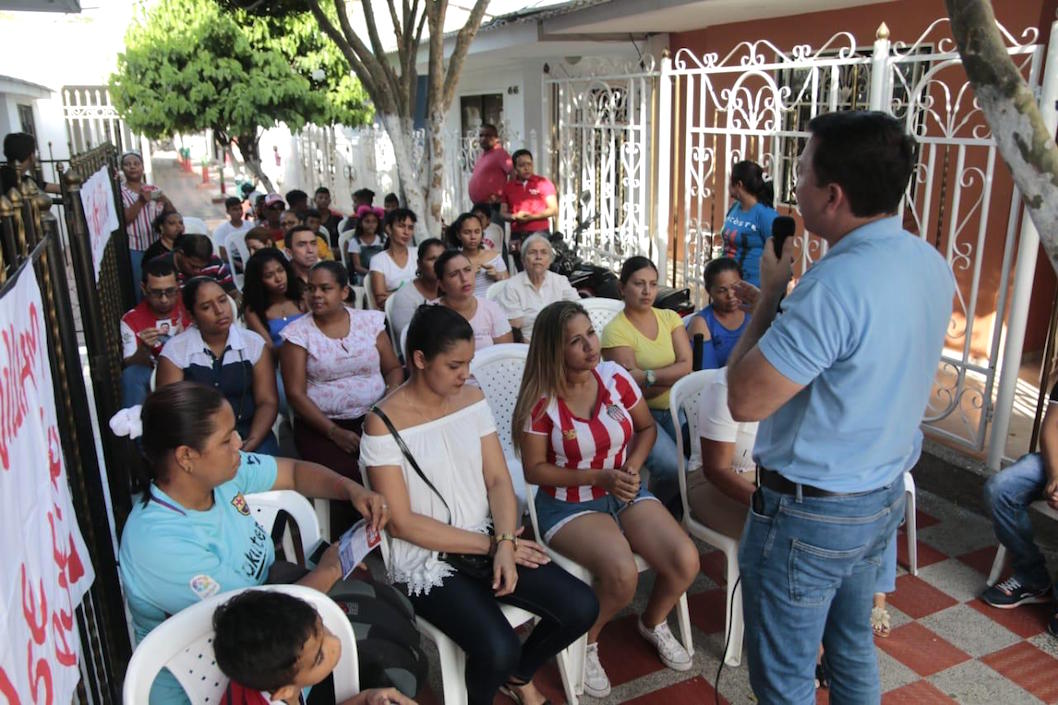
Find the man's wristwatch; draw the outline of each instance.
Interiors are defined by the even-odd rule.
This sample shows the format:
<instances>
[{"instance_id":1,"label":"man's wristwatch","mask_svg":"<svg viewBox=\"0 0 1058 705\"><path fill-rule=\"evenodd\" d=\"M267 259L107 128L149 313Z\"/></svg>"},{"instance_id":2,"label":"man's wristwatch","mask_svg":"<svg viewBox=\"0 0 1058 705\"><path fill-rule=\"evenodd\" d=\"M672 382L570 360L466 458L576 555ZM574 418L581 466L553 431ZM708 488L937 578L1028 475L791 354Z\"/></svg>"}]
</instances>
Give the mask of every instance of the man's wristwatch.
<instances>
[{"instance_id":1,"label":"man's wristwatch","mask_svg":"<svg viewBox=\"0 0 1058 705\"><path fill-rule=\"evenodd\" d=\"M657 377L655 371L651 369L647 369L645 372L645 386L648 388L654 385L656 382Z\"/></svg>"}]
</instances>

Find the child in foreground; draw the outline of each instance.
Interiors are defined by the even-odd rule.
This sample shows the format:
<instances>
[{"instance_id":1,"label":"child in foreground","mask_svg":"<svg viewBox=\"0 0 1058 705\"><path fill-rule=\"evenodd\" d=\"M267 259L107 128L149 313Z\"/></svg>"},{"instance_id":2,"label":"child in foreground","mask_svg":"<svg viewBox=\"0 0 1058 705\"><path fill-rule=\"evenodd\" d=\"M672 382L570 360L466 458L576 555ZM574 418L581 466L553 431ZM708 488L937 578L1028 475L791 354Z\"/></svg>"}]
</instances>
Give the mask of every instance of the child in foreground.
<instances>
[{"instance_id":1,"label":"child in foreground","mask_svg":"<svg viewBox=\"0 0 1058 705\"><path fill-rule=\"evenodd\" d=\"M290 595L275 591L249 590L235 596L216 610L213 618L215 655L218 667L231 681L221 701L221 705L266 705L279 702L289 705L304 705L306 691L325 680L333 671L342 655L340 640L328 630L311 604ZM392 688L367 689L336 705L416 705L414 701ZM332 692L313 693L312 703L335 703Z\"/></svg>"}]
</instances>

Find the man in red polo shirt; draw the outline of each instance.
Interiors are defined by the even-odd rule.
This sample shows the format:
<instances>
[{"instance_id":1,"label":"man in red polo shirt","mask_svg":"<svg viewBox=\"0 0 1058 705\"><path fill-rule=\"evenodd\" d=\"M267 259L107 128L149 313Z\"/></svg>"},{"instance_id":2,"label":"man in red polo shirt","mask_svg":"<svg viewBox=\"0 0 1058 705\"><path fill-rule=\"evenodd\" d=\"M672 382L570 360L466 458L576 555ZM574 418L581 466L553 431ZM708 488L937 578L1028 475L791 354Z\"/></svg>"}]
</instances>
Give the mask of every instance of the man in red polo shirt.
<instances>
[{"instance_id":1,"label":"man in red polo shirt","mask_svg":"<svg viewBox=\"0 0 1058 705\"><path fill-rule=\"evenodd\" d=\"M496 127L490 124L483 124L479 131L479 143L483 152L476 161L473 172L468 184L468 191L472 202L498 204L501 200L504 188L513 169L512 158L500 144Z\"/></svg>"},{"instance_id":2,"label":"man in red polo shirt","mask_svg":"<svg viewBox=\"0 0 1058 705\"><path fill-rule=\"evenodd\" d=\"M546 178L533 173L533 156L528 150L522 149L513 154L514 176L504 187L501 208L501 218L511 223L511 239L510 246L517 268L521 272L520 245L522 239L534 234L550 235L550 218L554 217L558 212L556 187Z\"/></svg>"}]
</instances>

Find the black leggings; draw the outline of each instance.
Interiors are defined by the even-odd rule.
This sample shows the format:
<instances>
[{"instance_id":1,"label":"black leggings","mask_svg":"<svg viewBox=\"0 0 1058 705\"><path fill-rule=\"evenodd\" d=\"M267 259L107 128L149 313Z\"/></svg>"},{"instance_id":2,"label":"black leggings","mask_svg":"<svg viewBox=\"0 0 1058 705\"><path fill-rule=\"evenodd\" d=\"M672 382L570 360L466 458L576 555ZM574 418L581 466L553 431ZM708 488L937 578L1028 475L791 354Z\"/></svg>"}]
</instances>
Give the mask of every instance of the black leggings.
<instances>
[{"instance_id":1,"label":"black leggings","mask_svg":"<svg viewBox=\"0 0 1058 705\"><path fill-rule=\"evenodd\" d=\"M552 563L535 568L518 567L518 580L514 593L496 599L489 585L458 573L444 578L443 586L432 588L428 594L409 597L416 613L445 633L466 653L466 683L469 705L491 705L499 687L510 680L529 681L542 665L587 631L597 618L599 606L592 588ZM500 602L521 608L541 618L524 645L501 611Z\"/></svg>"}]
</instances>

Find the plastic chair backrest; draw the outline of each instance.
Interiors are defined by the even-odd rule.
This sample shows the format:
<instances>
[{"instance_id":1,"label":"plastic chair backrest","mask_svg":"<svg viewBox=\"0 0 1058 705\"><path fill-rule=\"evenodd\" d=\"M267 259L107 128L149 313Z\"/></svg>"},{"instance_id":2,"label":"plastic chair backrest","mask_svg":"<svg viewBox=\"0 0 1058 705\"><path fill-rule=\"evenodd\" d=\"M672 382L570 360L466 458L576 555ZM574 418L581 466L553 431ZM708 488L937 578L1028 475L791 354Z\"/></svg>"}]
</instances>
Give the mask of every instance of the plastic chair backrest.
<instances>
[{"instance_id":1,"label":"plastic chair backrest","mask_svg":"<svg viewBox=\"0 0 1058 705\"><path fill-rule=\"evenodd\" d=\"M352 229L342 232L339 227L339 233L337 243L338 252L342 253L340 261L348 267L350 266L350 257L348 251L348 244L355 234L355 230Z\"/></svg>"},{"instance_id":2,"label":"plastic chair backrest","mask_svg":"<svg viewBox=\"0 0 1058 705\"><path fill-rule=\"evenodd\" d=\"M202 234L208 236L214 244L215 249L220 243L215 242L211 232L204 221L200 218L188 216L182 217L185 234Z\"/></svg>"},{"instance_id":3,"label":"plastic chair backrest","mask_svg":"<svg viewBox=\"0 0 1058 705\"><path fill-rule=\"evenodd\" d=\"M213 634L212 623L214 611L243 589L213 596L184 609L158 626L139 643L131 659L124 678L123 699L124 705L142 705L148 702L151 685L162 668L168 668L193 703L209 705L220 702L228 681L217 666L213 651ZM301 599L311 604L319 614L324 624L341 642L342 655L334 671L334 691L338 703L359 693L359 681L355 635L350 622L343 609L320 591L297 585L263 585L252 589L281 592Z\"/></svg>"},{"instance_id":4,"label":"plastic chair backrest","mask_svg":"<svg viewBox=\"0 0 1058 705\"><path fill-rule=\"evenodd\" d=\"M510 343L491 346L475 353L470 366L470 371L478 383L492 412L497 429L498 436L505 455L515 456L511 427L512 419L520 388L529 346L525 344Z\"/></svg>"},{"instance_id":5,"label":"plastic chair backrest","mask_svg":"<svg viewBox=\"0 0 1058 705\"><path fill-rule=\"evenodd\" d=\"M228 236L225 243L221 243L226 251L229 266L237 287L241 292L244 284L244 274L241 272L236 272L236 252L244 270L250 256L248 248L245 241L245 235L247 231L233 231Z\"/></svg>"},{"instance_id":6,"label":"plastic chair backrest","mask_svg":"<svg viewBox=\"0 0 1058 705\"><path fill-rule=\"evenodd\" d=\"M507 283L508 280L501 280L490 285L485 292L485 299L496 302Z\"/></svg>"},{"instance_id":7,"label":"plastic chair backrest","mask_svg":"<svg viewBox=\"0 0 1058 705\"><path fill-rule=\"evenodd\" d=\"M365 308L368 310L379 310L376 304L375 297L372 287L372 285L370 273L364 283L365 300L366 302Z\"/></svg>"},{"instance_id":8,"label":"plastic chair backrest","mask_svg":"<svg viewBox=\"0 0 1058 705\"><path fill-rule=\"evenodd\" d=\"M669 411L676 429L680 429L681 425L679 418L680 411L684 412L691 438L691 458L688 464L684 457L683 433L676 433L678 477L681 497L685 517L690 517L687 495L686 476L689 467L693 469L701 465L699 434L699 408L701 397L705 390L712 385L717 376L726 374L725 368L696 371L683 377L672 386L670 393Z\"/></svg>"},{"instance_id":9,"label":"plastic chair backrest","mask_svg":"<svg viewBox=\"0 0 1058 705\"><path fill-rule=\"evenodd\" d=\"M386 300L384 304L384 311L390 339L399 360L404 358L400 344L399 331L394 330L391 313L395 296L391 295ZM404 286L413 286L413 284L409 283Z\"/></svg>"},{"instance_id":10,"label":"plastic chair backrest","mask_svg":"<svg viewBox=\"0 0 1058 705\"><path fill-rule=\"evenodd\" d=\"M600 338L607 324L615 318L624 308L624 303L620 300L598 297L585 298L579 302L587 311L593 327Z\"/></svg>"},{"instance_id":11,"label":"plastic chair backrest","mask_svg":"<svg viewBox=\"0 0 1058 705\"><path fill-rule=\"evenodd\" d=\"M246 495L245 499L254 519L270 533L280 511L286 511L292 518L297 526L301 539L302 547L307 557L321 539L320 527L317 516L312 504L303 496L294 490L274 490Z\"/></svg>"},{"instance_id":12,"label":"plastic chair backrest","mask_svg":"<svg viewBox=\"0 0 1058 705\"><path fill-rule=\"evenodd\" d=\"M365 309L366 297L365 287L357 285L352 285L353 297L353 308L360 309Z\"/></svg>"},{"instance_id":13,"label":"plastic chair backrest","mask_svg":"<svg viewBox=\"0 0 1058 705\"><path fill-rule=\"evenodd\" d=\"M240 311L238 306L234 298L230 295L227 296L232 313L233 321L241 321Z\"/></svg>"}]
</instances>

